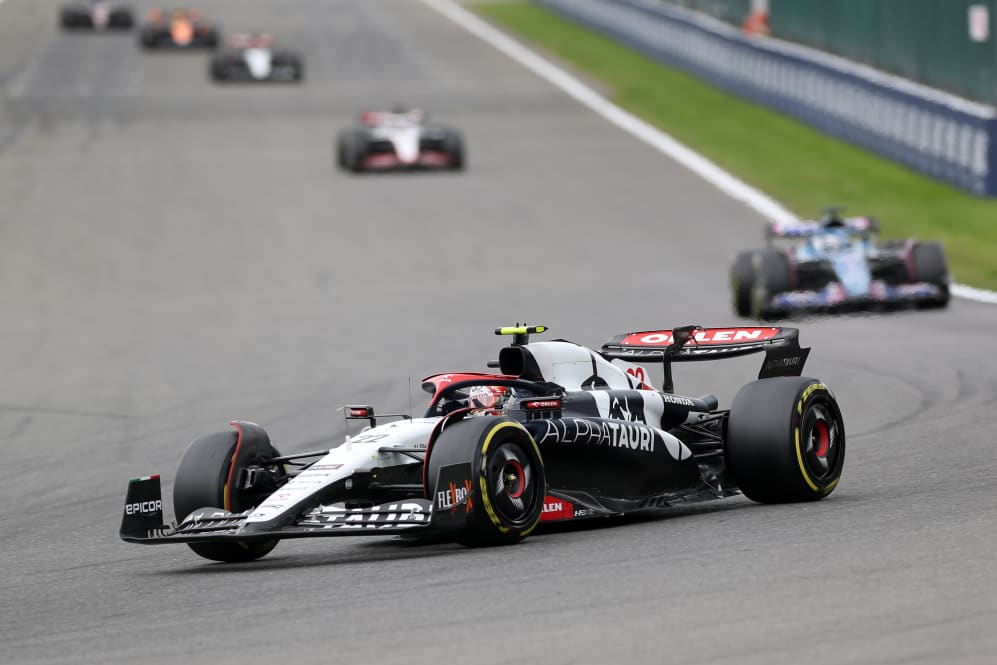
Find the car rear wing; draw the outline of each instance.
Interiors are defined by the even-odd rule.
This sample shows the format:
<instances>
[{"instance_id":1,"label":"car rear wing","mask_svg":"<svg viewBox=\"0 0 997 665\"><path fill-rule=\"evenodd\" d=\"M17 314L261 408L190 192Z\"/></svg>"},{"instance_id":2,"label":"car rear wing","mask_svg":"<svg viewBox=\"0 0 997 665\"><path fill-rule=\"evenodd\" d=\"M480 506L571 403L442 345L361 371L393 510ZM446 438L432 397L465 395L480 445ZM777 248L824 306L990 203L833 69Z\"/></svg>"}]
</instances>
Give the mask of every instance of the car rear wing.
<instances>
[{"instance_id":1,"label":"car rear wing","mask_svg":"<svg viewBox=\"0 0 997 665\"><path fill-rule=\"evenodd\" d=\"M664 391L669 392L673 390L671 363L728 358L763 352L765 357L758 375L759 379L781 376L797 376L801 374L810 350L799 346L799 329L786 327L732 327L710 328L693 325L666 330L633 332L615 336L602 346L601 351L605 358L641 362L661 362L664 368Z\"/></svg>"}]
</instances>

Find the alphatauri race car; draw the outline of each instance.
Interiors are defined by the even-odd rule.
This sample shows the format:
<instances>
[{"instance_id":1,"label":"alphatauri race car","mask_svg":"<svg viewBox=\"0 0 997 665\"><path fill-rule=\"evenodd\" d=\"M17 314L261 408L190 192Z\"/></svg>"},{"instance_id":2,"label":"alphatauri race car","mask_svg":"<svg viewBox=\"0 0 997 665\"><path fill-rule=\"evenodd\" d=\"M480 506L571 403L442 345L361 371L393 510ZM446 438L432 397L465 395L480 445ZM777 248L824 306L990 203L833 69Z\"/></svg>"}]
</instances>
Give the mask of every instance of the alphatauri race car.
<instances>
[{"instance_id":1,"label":"alphatauri race car","mask_svg":"<svg viewBox=\"0 0 997 665\"><path fill-rule=\"evenodd\" d=\"M269 34L233 34L226 37L224 50L212 57L209 66L209 74L215 82L300 82L304 74L302 58L292 51L274 48L273 39Z\"/></svg>"},{"instance_id":2,"label":"alphatauri race car","mask_svg":"<svg viewBox=\"0 0 997 665\"><path fill-rule=\"evenodd\" d=\"M177 9L171 10L153 9L149 11L147 23L141 27L139 42L144 49L213 49L218 46L220 35L217 26L203 20L200 10L192 9Z\"/></svg>"},{"instance_id":3,"label":"alphatauri race car","mask_svg":"<svg viewBox=\"0 0 997 665\"><path fill-rule=\"evenodd\" d=\"M116 5L109 2L91 0L87 2L80 2L64 5L61 10L60 23L63 28L69 30L91 30L95 31L116 30L131 30L134 24L134 19L131 9L125 6Z\"/></svg>"},{"instance_id":4,"label":"alphatauri race car","mask_svg":"<svg viewBox=\"0 0 997 665\"><path fill-rule=\"evenodd\" d=\"M944 307L948 304L950 276L944 251L939 243L908 240L877 242L878 225L874 219L866 217L841 217L839 207L830 207L820 220L786 224L772 223L766 227L767 248L740 252L729 270L734 309L738 315L763 319L776 318L796 312L831 311L878 306L914 305L929 308Z\"/></svg>"},{"instance_id":5,"label":"alphatauri race car","mask_svg":"<svg viewBox=\"0 0 997 665\"><path fill-rule=\"evenodd\" d=\"M420 109L407 110L399 108L389 112L368 111L361 115L360 126L343 130L338 135L336 149L339 167L354 172L410 169L446 169L459 170L464 168L465 162L463 139L455 129L440 125L426 123L426 114Z\"/></svg>"},{"instance_id":6,"label":"alphatauri race car","mask_svg":"<svg viewBox=\"0 0 997 665\"><path fill-rule=\"evenodd\" d=\"M346 406L346 418L367 421L368 426L336 447L293 454L279 453L260 425L233 421L233 430L196 437L183 454L173 482L173 508L180 522L165 522L160 475L130 480L119 534L125 541L148 544L185 543L203 558L227 562L253 561L269 553L281 539L367 535L444 536L469 546L515 544L545 522L565 522L648 511L739 494L761 503L814 501L828 496L838 484L845 456L845 428L832 390L816 379L799 377L810 349L800 348L797 329L775 327L709 328L694 326L618 335L597 351L564 340L531 342L529 337L545 328L517 326L495 331L513 336L511 345L500 350L496 375L474 372L434 374L421 384L432 396L424 416L379 415L368 405ZM672 363L718 359L756 352L765 353L758 379L741 387L729 409L720 409L715 395L685 396L673 392ZM650 386L646 363L663 365L662 389Z\"/></svg>"}]
</instances>

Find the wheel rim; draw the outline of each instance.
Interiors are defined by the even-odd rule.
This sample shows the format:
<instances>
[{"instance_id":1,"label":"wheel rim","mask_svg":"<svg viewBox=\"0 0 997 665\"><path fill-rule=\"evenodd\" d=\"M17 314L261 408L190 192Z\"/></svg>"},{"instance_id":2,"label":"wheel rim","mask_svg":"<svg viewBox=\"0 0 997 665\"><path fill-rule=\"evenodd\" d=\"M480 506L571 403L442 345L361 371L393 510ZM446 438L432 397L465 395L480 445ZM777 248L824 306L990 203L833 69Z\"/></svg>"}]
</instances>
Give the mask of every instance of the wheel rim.
<instances>
[{"instance_id":1,"label":"wheel rim","mask_svg":"<svg viewBox=\"0 0 997 665\"><path fill-rule=\"evenodd\" d=\"M529 520L536 503L538 490L534 465L519 446L511 442L507 442L500 445L491 455L486 471L486 478L494 508L505 523L516 524Z\"/></svg>"},{"instance_id":2,"label":"wheel rim","mask_svg":"<svg viewBox=\"0 0 997 665\"><path fill-rule=\"evenodd\" d=\"M801 432L804 449L803 459L809 473L818 481L828 481L836 475L841 448L841 430L839 422L832 411L825 404L815 404L808 409L805 415Z\"/></svg>"}]
</instances>

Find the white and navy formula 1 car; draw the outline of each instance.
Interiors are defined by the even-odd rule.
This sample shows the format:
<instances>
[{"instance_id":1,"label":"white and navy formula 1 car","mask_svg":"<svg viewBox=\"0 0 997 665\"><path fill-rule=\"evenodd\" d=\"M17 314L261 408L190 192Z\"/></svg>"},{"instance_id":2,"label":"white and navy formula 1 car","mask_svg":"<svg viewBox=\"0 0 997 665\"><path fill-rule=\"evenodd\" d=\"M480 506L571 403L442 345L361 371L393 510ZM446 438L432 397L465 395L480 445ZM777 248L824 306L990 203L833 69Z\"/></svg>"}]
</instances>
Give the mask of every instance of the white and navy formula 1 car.
<instances>
[{"instance_id":1,"label":"white and navy formula 1 car","mask_svg":"<svg viewBox=\"0 0 997 665\"><path fill-rule=\"evenodd\" d=\"M383 112L369 111L361 114L361 125L340 131L336 144L337 160L340 167L353 172L413 169L444 169L459 170L464 168L465 162L464 142L461 135L453 128L426 122L426 114L421 110L397 109Z\"/></svg>"},{"instance_id":2,"label":"white and navy formula 1 car","mask_svg":"<svg viewBox=\"0 0 997 665\"><path fill-rule=\"evenodd\" d=\"M203 558L227 562L251 561L268 554L281 540L345 535L442 534L470 546L512 544L529 535L540 523L577 520L663 509L672 504L717 499L740 493L763 503L811 501L827 497L839 482L845 455L845 429L837 401L828 387L816 379L799 377L810 349L800 348L796 329L775 327L703 328L696 326L619 335L596 351L564 340L531 342L529 336L544 330L541 326L498 329L513 336L513 343L499 351L498 374L451 373L428 376L422 385L432 396L423 417L376 416L371 406L346 406L347 418L367 421L369 426L336 447L294 454L280 454L262 427L248 422L233 422L234 429L195 438L182 457L173 483L173 507L180 523L166 522L159 475L135 478L129 484L119 535L128 542L149 544L184 543ZM765 354L759 379L741 387L729 409L720 409L715 395L685 396L673 392L671 366L676 362L720 359L756 352ZM651 387L645 364L663 365L662 389Z\"/></svg>"},{"instance_id":3,"label":"white and navy formula 1 car","mask_svg":"<svg viewBox=\"0 0 997 665\"><path fill-rule=\"evenodd\" d=\"M215 82L285 82L290 83L302 81L304 76L303 60L300 55L287 49L275 48L273 38L268 34L233 34L226 37L224 50L212 57L209 66L209 75Z\"/></svg>"}]
</instances>

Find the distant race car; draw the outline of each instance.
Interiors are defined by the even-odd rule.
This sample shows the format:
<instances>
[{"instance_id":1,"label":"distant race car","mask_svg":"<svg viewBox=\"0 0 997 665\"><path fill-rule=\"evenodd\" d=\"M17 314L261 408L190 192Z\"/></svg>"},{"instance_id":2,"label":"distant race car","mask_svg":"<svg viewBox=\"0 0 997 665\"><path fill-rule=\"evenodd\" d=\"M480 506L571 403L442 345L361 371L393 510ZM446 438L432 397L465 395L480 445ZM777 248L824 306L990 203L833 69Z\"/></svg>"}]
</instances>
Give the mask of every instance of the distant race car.
<instances>
[{"instance_id":1,"label":"distant race car","mask_svg":"<svg viewBox=\"0 0 997 665\"><path fill-rule=\"evenodd\" d=\"M131 30L134 24L134 19L131 9L125 6L103 1L92 0L87 2L80 2L64 5L61 10L60 19L61 25L64 29L101 31L110 30Z\"/></svg>"},{"instance_id":2,"label":"distant race car","mask_svg":"<svg viewBox=\"0 0 997 665\"><path fill-rule=\"evenodd\" d=\"M944 251L940 244L911 239L876 243L878 226L874 219L863 217L841 217L839 208L830 208L820 220L786 224L774 223L765 228L768 248L739 252L729 272L734 309L738 315L763 319L784 316L794 312L829 311L878 305L913 304L923 307L944 307L948 304L950 276Z\"/></svg>"},{"instance_id":3,"label":"distant race car","mask_svg":"<svg viewBox=\"0 0 997 665\"><path fill-rule=\"evenodd\" d=\"M514 337L492 364L501 374L473 372L433 374L421 386L432 396L424 416L378 415L367 405L345 406L345 417L370 425L337 446L282 456L259 425L234 421L234 430L199 436L186 448L175 475L171 497L178 522L165 522L160 475L135 478L128 485L120 530L122 540L144 544L185 543L203 558L229 562L250 561L268 554L281 539L369 535L444 536L470 546L516 544L542 523L572 521L650 511L740 494L760 503L806 502L826 498L839 483L845 456L845 428L835 395L819 380L800 377L809 349L799 347L797 329L773 327L707 328L692 326L617 335L596 351L564 340L530 342L529 337L545 328L518 326L495 330ZM758 379L741 387L729 409L720 409L714 394L690 397L673 393L672 363L733 357L756 352L765 353ZM663 364L662 389L652 388L644 362Z\"/></svg>"},{"instance_id":4,"label":"distant race car","mask_svg":"<svg viewBox=\"0 0 997 665\"><path fill-rule=\"evenodd\" d=\"M290 50L274 48L273 39L269 34L236 34L228 35L225 40L225 49L212 57L209 66L209 74L214 81L221 82L298 82L302 80L304 73L302 58Z\"/></svg>"},{"instance_id":5,"label":"distant race car","mask_svg":"<svg viewBox=\"0 0 997 665\"><path fill-rule=\"evenodd\" d=\"M338 164L344 169L356 172L364 171L410 169L462 169L466 163L462 136L454 129L440 125L426 123L426 114L420 109L397 109L383 112L369 111L361 114L361 126L340 131L337 141Z\"/></svg>"},{"instance_id":6,"label":"distant race car","mask_svg":"<svg viewBox=\"0 0 997 665\"><path fill-rule=\"evenodd\" d=\"M171 10L153 9L149 11L147 23L142 27L139 38L140 44L143 48L150 49L170 48L179 49L213 49L218 46L220 35L217 26L203 20L199 9L175 9Z\"/></svg>"}]
</instances>

